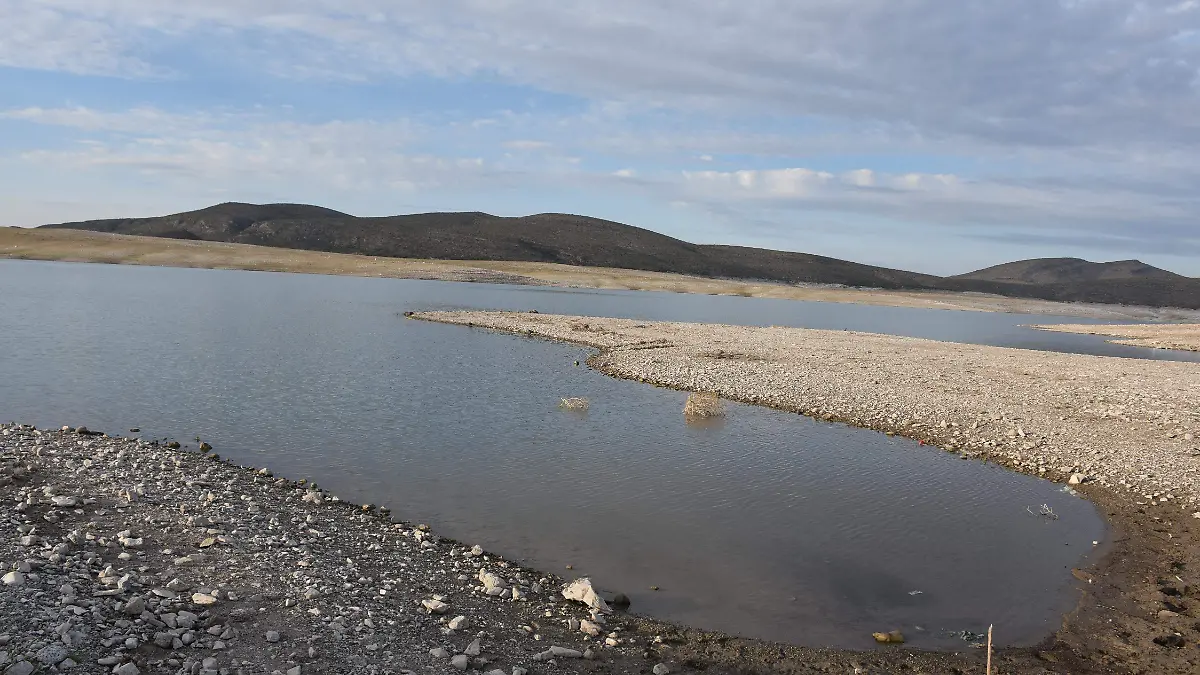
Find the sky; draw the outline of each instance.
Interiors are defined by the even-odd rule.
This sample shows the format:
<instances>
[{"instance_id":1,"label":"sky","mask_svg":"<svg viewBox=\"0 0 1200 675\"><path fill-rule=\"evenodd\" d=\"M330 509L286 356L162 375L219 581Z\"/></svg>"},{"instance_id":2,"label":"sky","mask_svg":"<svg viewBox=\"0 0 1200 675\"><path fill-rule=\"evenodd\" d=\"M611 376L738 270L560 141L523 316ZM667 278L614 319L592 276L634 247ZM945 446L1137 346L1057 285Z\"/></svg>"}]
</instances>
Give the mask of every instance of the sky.
<instances>
[{"instance_id":1,"label":"sky","mask_svg":"<svg viewBox=\"0 0 1200 675\"><path fill-rule=\"evenodd\" d=\"M28 226L81 219L164 215L228 201L312 203L363 216L434 211L483 211L504 216L561 211L612 219L699 243L725 243L800 251L937 274L954 274L1014 259L1068 256L1099 260L1139 259L1184 274L1200 277L1200 0L589 0L0 0L0 225Z\"/></svg>"}]
</instances>

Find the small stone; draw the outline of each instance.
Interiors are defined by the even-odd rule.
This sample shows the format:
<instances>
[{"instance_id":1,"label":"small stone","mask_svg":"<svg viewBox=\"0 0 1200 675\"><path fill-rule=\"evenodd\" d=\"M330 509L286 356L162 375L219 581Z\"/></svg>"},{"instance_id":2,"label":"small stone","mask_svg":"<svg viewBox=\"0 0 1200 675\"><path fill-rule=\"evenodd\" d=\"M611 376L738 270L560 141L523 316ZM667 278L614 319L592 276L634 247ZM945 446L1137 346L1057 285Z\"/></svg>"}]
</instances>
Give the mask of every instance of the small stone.
<instances>
[{"instance_id":1,"label":"small stone","mask_svg":"<svg viewBox=\"0 0 1200 675\"><path fill-rule=\"evenodd\" d=\"M196 593L192 595L192 602L197 605L206 606L212 605L217 602L217 598L212 595L204 593Z\"/></svg>"},{"instance_id":2,"label":"small stone","mask_svg":"<svg viewBox=\"0 0 1200 675\"><path fill-rule=\"evenodd\" d=\"M32 664L27 661L22 660L8 667L4 672L5 675L30 675L34 672L35 668Z\"/></svg>"},{"instance_id":3,"label":"small stone","mask_svg":"<svg viewBox=\"0 0 1200 675\"><path fill-rule=\"evenodd\" d=\"M471 656L479 656L481 652L481 641L477 638L470 643L464 650L464 654Z\"/></svg>"},{"instance_id":4,"label":"small stone","mask_svg":"<svg viewBox=\"0 0 1200 675\"><path fill-rule=\"evenodd\" d=\"M302 671L302 666L296 666L291 668L286 671L286 675L301 675Z\"/></svg>"},{"instance_id":5,"label":"small stone","mask_svg":"<svg viewBox=\"0 0 1200 675\"><path fill-rule=\"evenodd\" d=\"M201 442L198 449L202 452L207 452L212 450L213 446L206 442Z\"/></svg>"},{"instance_id":6,"label":"small stone","mask_svg":"<svg viewBox=\"0 0 1200 675\"><path fill-rule=\"evenodd\" d=\"M1158 619L1163 620L1174 618L1179 616L1179 614L1173 611L1164 609L1164 610L1159 611L1157 615Z\"/></svg>"},{"instance_id":7,"label":"small stone","mask_svg":"<svg viewBox=\"0 0 1200 675\"><path fill-rule=\"evenodd\" d=\"M266 641L270 643L278 643L280 640L280 633L276 631L267 631L265 635Z\"/></svg>"},{"instance_id":8,"label":"small stone","mask_svg":"<svg viewBox=\"0 0 1200 675\"><path fill-rule=\"evenodd\" d=\"M64 646L57 644L50 644L38 651L36 655L36 659L47 666L54 666L69 656L69 652Z\"/></svg>"},{"instance_id":9,"label":"small stone","mask_svg":"<svg viewBox=\"0 0 1200 675\"><path fill-rule=\"evenodd\" d=\"M25 577L20 571L11 571L2 576L3 584L7 586L22 586L25 582Z\"/></svg>"},{"instance_id":10,"label":"small stone","mask_svg":"<svg viewBox=\"0 0 1200 675\"><path fill-rule=\"evenodd\" d=\"M126 603L122 609L123 613L133 616L140 616L146 608L146 601L140 597L134 597Z\"/></svg>"},{"instance_id":11,"label":"small stone","mask_svg":"<svg viewBox=\"0 0 1200 675\"><path fill-rule=\"evenodd\" d=\"M425 599L421 604L433 614L444 614L449 610L450 606L442 601L434 599Z\"/></svg>"},{"instance_id":12,"label":"small stone","mask_svg":"<svg viewBox=\"0 0 1200 675\"><path fill-rule=\"evenodd\" d=\"M159 647L165 649L169 649L173 642L173 637L170 633L162 632L157 632L153 638L153 642Z\"/></svg>"},{"instance_id":13,"label":"small stone","mask_svg":"<svg viewBox=\"0 0 1200 675\"><path fill-rule=\"evenodd\" d=\"M126 663L116 667L112 672L115 675L140 675L140 670L134 663Z\"/></svg>"},{"instance_id":14,"label":"small stone","mask_svg":"<svg viewBox=\"0 0 1200 675\"><path fill-rule=\"evenodd\" d=\"M469 657L463 653L455 656L451 659L451 665L461 671L467 670L469 663Z\"/></svg>"},{"instance_id":15,"label":"small stone","mask_svg":"<svg viewBox=\"0 0 1200 675\"><path fill-rule=\"evenodd\" d=\"M453 630L462 630L468 626L468 621L466 617L461 615L455 617L448 623L448 627Z\"/></svg>"},{"instance_id":16,"label":"small stone","mask_svg":"<svg viewBox=\"0 0 1200 675\"><path fill-rule=\"evenodd\" d=\"M443 647L438 647L429 651L430 655L436 658L446 658L450 656L449 652Z\"/></svg>"},{"instance_id":17,"label":"small stone","mask_svg":"<svg viewBox=\"0 0 1200 675\"><path fill-rule=\"evenodd\" d=\"M579 630L584 633L594 637L599 636L602 632L602 630L598 624L588 620L581 620L579 623Z\"/></svg>"},{"instance_id":18,"label":"small stone","mask_svg":"<svg viewBox=\"0 0 1200 675\"><path fill-rule=\"evenodd\" d=\"M670 667L663 663L658 663L653 667L652 671L654 675L668 675L670 672Z\"/></svg>"},{"instance_id":19,"label":"small stone","mask_svg":"<svg viewBox=\"0 0 1200 675\"><path fill-rule=\"evenodd\" d=\"M481 546L476 545L471 548L469 554L476 557L482 556L484 552Z\"/></svg>"},{"instance_id":20,"label":"small stone","mask_svg":"<svg viewBox=\"0 0 1200 675\"><path fill-rule=\"evenodd\" d=\"M1087 479L1087 475L1080 473L1073 473L1068 480L1068 485L1078 485L1084 483Z\"/></svg>"},{"instance_id":21,"label":"small stone","mask_svg":"<svg viewBox=\"0 0 1200 675\"><path fill-rule=\"evenodd\" d=\"M528 671L524 668L514 666L512 670L512 675L527 675Z\"/></svg>"}]
</instances>

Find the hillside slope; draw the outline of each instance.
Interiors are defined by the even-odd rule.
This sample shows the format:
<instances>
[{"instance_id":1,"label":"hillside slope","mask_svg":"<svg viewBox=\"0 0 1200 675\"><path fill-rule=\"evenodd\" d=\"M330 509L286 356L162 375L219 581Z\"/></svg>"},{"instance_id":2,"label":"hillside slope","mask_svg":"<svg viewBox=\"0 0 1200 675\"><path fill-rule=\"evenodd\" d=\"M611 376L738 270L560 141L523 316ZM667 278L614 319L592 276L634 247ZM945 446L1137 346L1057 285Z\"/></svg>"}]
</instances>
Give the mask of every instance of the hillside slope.
<instances>
[{"instance_id":1,"label":"hillside slope","mask_svg":"<svg viewBox=\"0 0 1200 675\"><path fill-rule=\"evenodd\" d=\"M42 226L134 235L240 243L286 248L388 257L539 262L677 273L709 277L899 289L967 291L1037 299L1200 309L1200 280L1182 276L1135 261L1095 263L1073 258L1039 259L1009 263L954 277L941 277L856 263L817 255L735 246L694 244L634 226L586 216L547 213L522 217L501 217L479 212L432 213L363 218L320 207L295 204L260 205L227 203L195 211L151 218L97 220Z\"/></svg>"}]
</instances>

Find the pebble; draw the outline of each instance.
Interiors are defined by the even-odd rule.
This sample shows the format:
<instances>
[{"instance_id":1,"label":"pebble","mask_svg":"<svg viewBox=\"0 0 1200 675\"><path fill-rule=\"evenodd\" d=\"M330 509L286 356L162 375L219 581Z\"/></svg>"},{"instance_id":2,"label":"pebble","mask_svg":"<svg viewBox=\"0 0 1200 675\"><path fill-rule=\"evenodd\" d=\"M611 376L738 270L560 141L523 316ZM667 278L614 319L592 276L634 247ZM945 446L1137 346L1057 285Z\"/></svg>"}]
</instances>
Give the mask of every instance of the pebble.
<instances>
[{"instance_id":1,"label":"pebble","mask_svg":"<svg viewBox=\"0 0 1200 675\"><path fill-rule=\"evenodd\" d=\"M667 675L671 672L669 666L663 663L659 663L654 665L652 669L653 675Z\"/></svg>"},{"instance_id":2,"label":"pebble","mask_svg":"<svg viewBox=\"0 0 1200 675\"><path fill-rule=\"evenodd\" d=\"M25 576L21 572L13 570L3 575L2 580L4 585L9 586L23 586L25 582Z\"/></svg>"},{"instance_id":3,"label":"pebble","mask_svg":"<svg viewBox=\"0 0 1200 675\"><path fill-rule=\"evenodd\" d=\"M478 656L481 652L481 640L476 637L464 650L464 654L471 656Z\"/></svg>"},{"instance_id":4,"label":"pebble","mask_svg":"<svg viewBox=\"0 0 1200 675\"><path fill-rule=\"evenodd\" d=\"M461 671L467 670L469 663L469 657L464 654L454 655L451 661L452 666Z\"/></svg>"},{"instance_id":5,"label":"pebble","mask_svg":"<svg viewBox=\"0 0 1200 675\"><path fill-rule=\"evenodd\" d=\"M464 616L455 616L448 624L448 627L452 630L462 630L468 626L468 619Z\"/></svg>"},{"instance_id":6,"label":"pebble","mask_svg":"<svg viewBox=\"0 0 1200 675\"><path fill-rule=\"evenodd\" d=\"M267 631L265 635L266 641L270 643L278 643L280 640L280 633L277 631Z\"/></svg>"}]
</instances>

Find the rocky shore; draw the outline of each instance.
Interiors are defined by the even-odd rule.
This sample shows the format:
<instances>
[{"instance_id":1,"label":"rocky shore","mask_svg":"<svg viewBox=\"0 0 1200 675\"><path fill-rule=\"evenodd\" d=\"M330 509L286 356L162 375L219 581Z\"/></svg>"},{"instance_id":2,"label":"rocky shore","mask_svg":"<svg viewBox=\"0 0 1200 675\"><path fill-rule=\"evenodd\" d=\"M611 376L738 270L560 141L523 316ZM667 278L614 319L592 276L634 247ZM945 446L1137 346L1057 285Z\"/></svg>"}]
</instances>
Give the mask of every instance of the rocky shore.
<instances>
[{"instance_id":1,"label":"rocky shore","mask_svg":"<svg viewBox=\"0 0 1200 675\"><path fill-rule=\"evenodd\" d=\"M1074 572L1084 583L1084 599L1050 643L1068 651L1075 664L1064 672L1197 672L1200 668L1200 422L1200 365L1187 363L1136 360L970 345L855 332L674 323L505 312L424 312L413 318L484 328L596 347L589 365L611 375L684 390L714 392L727 399L768 406L915 439L975 459L1069 484L1096 502L1117 532L1112 552L1096 570ZM1035 668L1056 670L1063 657L1050 652Z\"/></svg>"}]
</instances>

